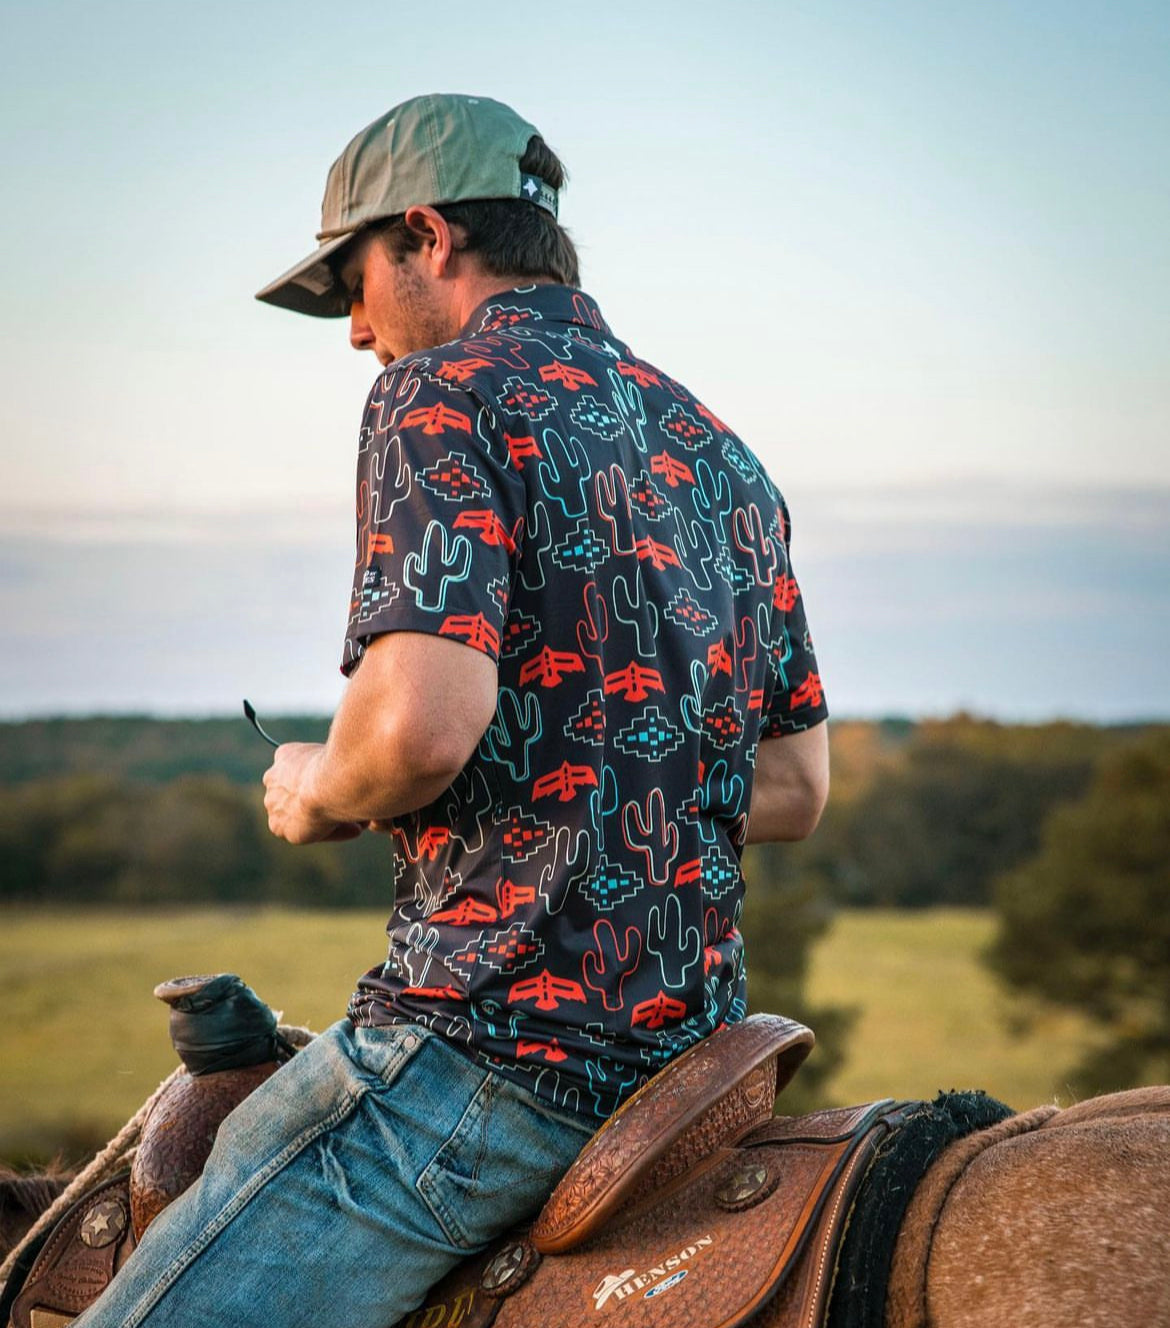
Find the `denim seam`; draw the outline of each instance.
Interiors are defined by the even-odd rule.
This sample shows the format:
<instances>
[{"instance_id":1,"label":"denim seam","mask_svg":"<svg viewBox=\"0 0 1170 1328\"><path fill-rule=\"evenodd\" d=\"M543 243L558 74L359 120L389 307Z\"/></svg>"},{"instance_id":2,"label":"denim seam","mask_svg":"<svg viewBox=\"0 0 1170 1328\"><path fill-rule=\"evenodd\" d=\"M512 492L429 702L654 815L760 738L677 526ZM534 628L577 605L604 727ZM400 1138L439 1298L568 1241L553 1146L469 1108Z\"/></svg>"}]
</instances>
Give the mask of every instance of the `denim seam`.
<instances>
[{"instance_id":1,"label":"denim seam","mask_svg":"<svg viewBox=\"0 0 1170 1328\"><path fill-rule=\"evenodd\" d=\"M270 1177L288 1165L314 1140L333 1128L356 1108L363 1093L348 1093L334 1111L298 1135L264 1166L252 1174L248 1181L215 1216L198 1237L186 1246L181 1256L173 1261L140 1299L138 1306L125 1322L122 1328L137 1328L190 1264L200 1255L238 1214Z\"/></svg>"},{"instance_id":2,"label":"denim seam","mask_svg":"<svg viewBox=\"0 0 1170 1328\"><path fill-rule=\"evenodd\" d=\"M452 1246L465 1251L471 1247L457 1217L444 1200L430 1172L437 1165L442 1169L440 1160L450 1144L461 1135L474 1111L479 1113L484 1122L470 1179L475 1180L485 1152L487 1131L486 1118L493 1093L491 1075L485 1075L451 1133L419 1175L415 1185L416 1191ZM489 1099L481 1108L481 1094Z\"/></svg>"}]
</instances>

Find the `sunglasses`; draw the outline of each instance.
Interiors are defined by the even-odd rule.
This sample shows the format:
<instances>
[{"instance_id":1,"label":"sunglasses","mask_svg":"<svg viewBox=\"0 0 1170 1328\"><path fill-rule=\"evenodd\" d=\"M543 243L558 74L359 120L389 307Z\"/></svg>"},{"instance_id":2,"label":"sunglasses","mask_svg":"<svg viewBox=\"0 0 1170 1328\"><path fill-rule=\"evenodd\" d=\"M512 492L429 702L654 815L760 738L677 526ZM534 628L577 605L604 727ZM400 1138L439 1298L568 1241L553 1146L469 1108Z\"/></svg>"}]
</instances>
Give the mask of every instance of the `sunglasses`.
<instances>
[{"instance_id":1,"label":"sunglasses","mask_svg":"<svg viewBox=\"0 0 1170 1328\"><path fill-rule=\"evenodd\" d=\"M283 745L265 731L258 719L255 709L248 699L243 699L243 711L246 718L260 736L274 748Z\"/></svg>"}]
</instances>

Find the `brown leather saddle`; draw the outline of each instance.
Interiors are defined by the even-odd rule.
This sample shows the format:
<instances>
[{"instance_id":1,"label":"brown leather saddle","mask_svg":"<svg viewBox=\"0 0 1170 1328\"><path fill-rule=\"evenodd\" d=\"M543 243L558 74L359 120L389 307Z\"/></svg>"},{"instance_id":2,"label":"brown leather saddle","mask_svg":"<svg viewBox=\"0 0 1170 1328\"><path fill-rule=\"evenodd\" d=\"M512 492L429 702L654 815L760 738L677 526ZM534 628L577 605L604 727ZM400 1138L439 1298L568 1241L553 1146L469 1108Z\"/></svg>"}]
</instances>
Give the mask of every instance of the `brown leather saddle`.
<instances>
[{"instance_id":1,"label":"brown leather saddle","mask_svg":"<svg viewBox=\"0 0 1170 1328\"><path fill-rule=\"evenodd\" d=\"M560 1328L619 1321L626 1328L729 1328L748 1321L771 1328L818 1328L826 1313L838 1249L851 1205L869 1163L908 1105L883 1102L796 1118L773 1117L774 1101L813 1047L813 1032L781 1016L760 1014L718 1031L667 1066L631 1098L590 1140L529 1229L516 1230L453 1270L406 1321L407 1328ZM77 1203L55 1228L12 1305L12 1328L62 1328L102 1291L156 1214L200 1174L222 1118L278 1065L278 1055L258 1063L176 1077L147 1119L130 1174L109 1181ZM175 1005L177 991L197 1002L209 979L177 979L156 992Z\"/></svg>"}]
</instances>

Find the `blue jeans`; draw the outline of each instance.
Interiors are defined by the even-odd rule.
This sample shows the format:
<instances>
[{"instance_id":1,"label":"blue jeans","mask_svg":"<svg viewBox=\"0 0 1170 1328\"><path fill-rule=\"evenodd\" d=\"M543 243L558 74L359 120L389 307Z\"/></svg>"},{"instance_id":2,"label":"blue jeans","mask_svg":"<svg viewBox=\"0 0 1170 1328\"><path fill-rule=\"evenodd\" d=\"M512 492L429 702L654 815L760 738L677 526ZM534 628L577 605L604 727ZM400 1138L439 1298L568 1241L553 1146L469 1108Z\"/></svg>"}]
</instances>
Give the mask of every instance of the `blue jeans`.
<instances>
[{"instance_id":1,"label":"blue jeans","mask_svg":"<svg viewBox=\"0 0 1170 1328\"><path fill-rule=\"evenodd\" d=\"M103 1296L75 1322L77 1328L295 1328L389 1328L423 1301L429 1288L460 1260L537 1210L588 1139L593 1125L554 1112L511 1081L494 1075L419 1026L355 1028L345 1019L320 1035L224 1120L202 1179L158 1217Z\"/></svg>"}]
</instances>

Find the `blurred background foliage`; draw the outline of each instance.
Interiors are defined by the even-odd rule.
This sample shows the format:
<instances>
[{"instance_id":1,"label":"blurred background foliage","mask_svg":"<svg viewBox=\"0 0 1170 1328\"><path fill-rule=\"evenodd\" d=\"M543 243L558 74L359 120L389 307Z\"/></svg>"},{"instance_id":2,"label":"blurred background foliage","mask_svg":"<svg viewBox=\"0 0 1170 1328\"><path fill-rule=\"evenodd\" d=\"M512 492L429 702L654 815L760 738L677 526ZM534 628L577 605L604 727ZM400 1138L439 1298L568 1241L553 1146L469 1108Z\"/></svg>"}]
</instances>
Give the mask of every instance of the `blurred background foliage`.
<instances>
[{"instance_id":1,"label":"blurred background foliage","mask_svg":"<svg viewBox=\"0 0 1170 1328\"><path fill-rule=\"evenodd\" d=\"M832 723L833 792L817 835L801 844L753 846L744 854L748 888L742 926L747 941L752 1009L780 1011L815 1027L819 1049L785 1097L787 1111L825 1102L827 1086L852 1051L849 1034L858 1017L848 981L834 987L845 999L814 1001L809 994L809 959L840 908L853 916L898 910L974 909L994 921L976 952L1014 995L1011 1016L1024 1026L1072 1010L1099 1034L1068 1083L1084 1093L1170 1079L1170 726L1003 725L962 715L947 720ZM382 835L366 835L350 843L291 848L267 834L260 781L268 750L242 720L173 721L127 717L0 724L0 906L7 905L12 926L28 907L151 909L233 906L389 911L392 893L391 846ZM280 738L318 740L327 732L322 718L284 715L268 725Z\"/></svg>"}]
</instances>

